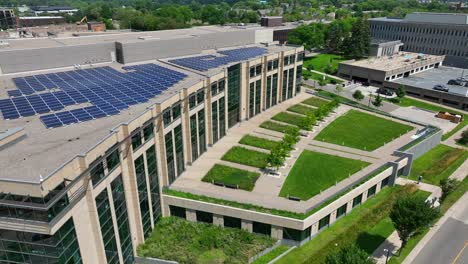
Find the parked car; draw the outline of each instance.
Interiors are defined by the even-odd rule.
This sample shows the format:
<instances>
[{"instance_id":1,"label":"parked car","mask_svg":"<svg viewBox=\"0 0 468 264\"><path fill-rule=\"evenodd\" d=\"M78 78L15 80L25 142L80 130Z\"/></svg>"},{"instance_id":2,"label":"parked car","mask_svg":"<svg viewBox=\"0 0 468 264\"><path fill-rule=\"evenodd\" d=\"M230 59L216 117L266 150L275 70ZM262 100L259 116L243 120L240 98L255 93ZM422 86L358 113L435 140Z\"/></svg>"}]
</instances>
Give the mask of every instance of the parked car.
<instances>
[{"instance_id":1,"label":"parked car","mask_svg":"<svg viewBox=\"0 0 468 264\"><path fill-rule=\"evenodd\" d=\"M447 92L450 90L444 85L437 84L439 85L434 85L433 89L436 90L446 92Z\"/></svg>"},{"instance_id":2,"label":"parked car","mask_svg":"<svg viewBox=\"0 0 468 264\"><path fill-rule=\"evenodd\" d=\"M379 88L377 91L377 93L388 96L393 96L394 92L388 89L383 88Z\"/></svg>"},{"instance_id":3,"label":"parked car","mask_svg":"<svg viewBox=\"0 0 468 264\"><path fill-rule=\"evenodd\" d=\"M452 79L450 80L449 80L447 84L450 85L456 85L463 86L464 84L464 82L460 80Z\"/></svg>"}]
</instances>

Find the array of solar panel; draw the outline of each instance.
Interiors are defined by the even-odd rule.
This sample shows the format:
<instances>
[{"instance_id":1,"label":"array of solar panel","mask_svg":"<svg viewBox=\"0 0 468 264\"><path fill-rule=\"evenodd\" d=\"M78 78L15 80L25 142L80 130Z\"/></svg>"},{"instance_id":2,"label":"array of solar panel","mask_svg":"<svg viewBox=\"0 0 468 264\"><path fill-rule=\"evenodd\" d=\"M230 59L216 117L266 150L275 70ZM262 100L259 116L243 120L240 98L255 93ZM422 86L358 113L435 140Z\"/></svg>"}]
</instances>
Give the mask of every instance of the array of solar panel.
<instances>
[{"instance_id":1,"label":"array of solar panel","mask_svg":"<svg viewBox=\"0 0 468 264\"><path fill-rule=\"evenodd\" d=\"M262 55L268 52L266 49L258 47L249 47L247 48L243 48L228 50L220 51L218 52L220 56L210 55L206 55L198 56L169 60L169 62L185 67L199 71L207 71L214 68L231 63L241 61Z\"/></svg>"},{"instance_id":2,"label":"array of solar panel","mask_svg":"<svg viewBox=\"0 0 468 264\"><path fill-rule=\"evenodd\" d=\"M159 94L183 79L188 75L154 64L144 64L124 67L128 72L122 73L110 67L101 67L15 78L14 81L18 89L7 92L10 98L0 100L0 111L5 119L14 119L53 112L52 114L44 115L39 117L46 127L53 128L117 114L131 105L147 102L151 98ZM89 103L93 105L68 111L56 112L62 110L66 107L85 103Z\"/></svg>"}]
</instances>

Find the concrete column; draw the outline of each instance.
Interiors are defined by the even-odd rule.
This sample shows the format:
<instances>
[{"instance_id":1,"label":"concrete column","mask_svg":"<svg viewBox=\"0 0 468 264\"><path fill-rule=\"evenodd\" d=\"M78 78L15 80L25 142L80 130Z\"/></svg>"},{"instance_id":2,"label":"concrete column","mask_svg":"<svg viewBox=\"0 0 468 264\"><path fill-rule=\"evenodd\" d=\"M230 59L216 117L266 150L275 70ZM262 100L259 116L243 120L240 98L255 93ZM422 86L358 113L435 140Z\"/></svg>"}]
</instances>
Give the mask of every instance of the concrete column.
<instances>
[{"instance_id":1,"label":"concrete column","mask_svg":"<svg viewBox=\"0 0 468 264\"><path fill-rule=\"evenodd\" d=\"M403 175L410 175L410 173L411 171L414 158L414 155L409 153L407 155L408 160L407 164L404 169L403 171Z\"/></svg>"},{"instance_id":2,"label":"concrete column","mask_svg":"<svg viewBox=\"0 0 468 264\"><path fill-rule=\"evenodd\" d=\"M186 209L186 220L192 222L197 222L196 211L192 209Z\"/></svg>"},{"instance_id":3,"label":"concrete column","mask_svg":"<svg viewBox=\"0 0 468 264\"><path fill-rule=\"evenodd\" d=\"M381 187L382 181L381 183L381 181L376 184L377 185L376 188L376 195L379 191L380 193Z\"/></svg>"},{"instance_id":4,"label":"concrete column","mask_svg":"<svg viewBox=\"0 0 468 264\"><path fill-rule=\"evenodd\" d=\"M347 205L347 209L346 210L347 214L353 209L352 204L353 206L353 200L352 200L348 202Z\"/></svg>"},{"instance_id":5,"label":"concrete column","mask_svg":"<svg viewBox=\"0 0 468 264\"><path fill-rule=\"evenodd\" d=\"M278 239L279 240L283 238L283 228L279 226L272 225L271 232L271 237L275 239Z\"/></svg>"},{"instance_id":6,"label":"concrete column","mask_svg":"<svg viewBox=\"0 0 468 264\"><path fill-rule=\"evenodd\" d=\"M213 225L223 227L224 225L224 219L222 215L213 214Z\"/></svg>"},{"instance_id":7,"label":"concrete column","mask_svg":"<svg viewBox=\"0 0 468 264\"><path fill-rule=\"evenodd\" d=\"M393 186L395 185L396 177L397 179L398 167L398 163L394 162L389 162L389 163L392 167L392 174L390 175L389 186Z\"/></svg>"},{"instance_id":8,"label":"concrete column","mask_svg":"<svg viewBox=\"0 0 468 264\"><path fill-rule=\"evenodd\" d=\"M241 229L245 230L249 232L253 232L253 226L252 221L242 219L241 222Z\"/></svg>"},{"instance_id":9,"label":"concrete column","mask_svg":"<svg viewBox=\"0 0 468 264\"><path fill-rule=\"evenodd\" d=\"M362 204L367 200L368 196L368 190L366 190L366 191L362 193L362 199L361 204Z\"/></svg>"},{"instance_id":10,"label":"concrete column","mask_svg":"<svg viewBox=\"0 0 468 264\"><path fill-rule=\"evenodd\" d=\"M337 211L336 210L334 211L330 214L330 225L334 223L336 220L337 215Z\"/></svg>"},{"instance_id":11,"label":"concrete column","mask_svg":"<svg viewBox=\"0 0 468 264\"><path fill-rule=\"evenodd\" d=\"M318 222L314 223L311 227L311 237L312 237L317 234L318 230Z\"/></svg>"}]
</instances>

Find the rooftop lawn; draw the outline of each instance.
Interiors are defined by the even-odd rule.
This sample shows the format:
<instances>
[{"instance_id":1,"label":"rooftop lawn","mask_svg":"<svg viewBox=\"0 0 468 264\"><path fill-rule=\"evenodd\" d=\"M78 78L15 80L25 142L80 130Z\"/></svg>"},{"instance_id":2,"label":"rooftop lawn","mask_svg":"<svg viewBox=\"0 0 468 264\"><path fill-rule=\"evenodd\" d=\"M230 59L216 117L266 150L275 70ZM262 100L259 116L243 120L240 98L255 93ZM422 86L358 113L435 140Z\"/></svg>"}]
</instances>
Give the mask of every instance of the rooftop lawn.
<instances>
[{"instance_id":1,"label":"rooftop lawn","mask_svg":"<svg viewBox=\"0 0 468 264\"><path fill-rule=\"evenodd\" d=\"M317 97L312 97L303 101L302 103L305 104L316 107L319 107L326 104L330 102L330 101L325 100Z\"/></svg>"},{"instance_id":2,"label":"rooftop lawn","mask_svg":"<svg viewBox=\"0 0 468 264\"><path fill-rule=\"evenodd\" d=\"M276 122L270 121L265 121L259 126L262 128L278 132L283 133L293 126L289 125L281 124Z\"/></svg>"},{"instance_id":3,"label":"rooftop lawn","mask_svg":"<svg viewBox=\"0 0 468 264\"><path fill-rule=\"evenodd\" d=\"M321 141L363 150L372 151L408 132L413 129L413 127L393 121L355 110L351 110L339 117L323 129L315 138L315 140Z\"/></svg>"},{"instance_id":4,"label":"rooftop lawn","mask_svg":"<svg viewBox=\"0 0 468 264\"><path fill-rule=\"evenodd\" d=\"M267 159L269 154L262 152L257 151L238 146L233 146L222 158L222 160L233 162L249 166L260 168L265 168L267 165Z\"/></svg>"},{"instance_id":5,"label":"rooftop lawn","mask_svg":"<svg viewBox=\"0 0 468 264\"><path fill-rule=\"evenodd\" d=\"M176 217L167 217L159 220L151 236L146 240L144 244L139 245L137 251L139 256L144 257L150 257L176 261L180 263L247 263L250 258L274 244L274 240L269 237L247 232L241 229L228 228L218 227L211 224L196 223L187 221Z\"/></svg>"},{"instance_id":6,"label":"rooftop lawn","mask_svg":"<svg viewBox=\"0 0 468 264\"><path fill-rule=\"evenodd\" d=\"M350 159L312 151L304 150L299 157L287 177L285 182L282 187L280 194L281 197L293 196L301 198L303 200L307 200L332 186L369 165L369 163L357 160Z\"/></svg>"},{"instance_id":7,"label":"rooftop lawn","mask_svg":"<svg viewBox=\"0 0 468 264\"><path fill-rule=\"evenodd\" d=\"M297 127L302 128L304 120L304 118L306 117L295 114L285 112L281 112L272 117L273 120L286 123L297 126Z\"/></svg>"},{"instance_id":8,"label":"rooftop lawn","mask_svg":"<svg viewBox=\"0 0 468 264\"><path fill-rule=\"evenodd\" d=\"M468 125L468 115L458 111L446 108L441 105L436 105L426 102L414 99L407 96L400 100L400 102L396 104L403 107L413 106L435 112L443 111L448 112L464 115L464 119L465 120L460 123L453 129L445 134L444 134L442 139L444 140L450 137L457 132L462 129L467 125Z\"/></svg>"},{"instance_id":9,"label":"rooftop lawn","mask_svg":"<svg viewBox=\"0 0 468 264\"><path fill-rule=\"evenodd\" d=\"M356 244L367 251L372 251L378 247L384 236L390 233L390 228L388 224L385 220L388 216L395 201L400 196L416 192L416 187L409 185L405 186L397 186L385 188L374 196L361 205L354 209L344 217L339 219L336 223L320 233L310 241L301 246L293 250L277 262L279 264L283 263L287 264L292 263L298 264L305 263L324 263L326 257L331 253L351 243ZM371 239L372 234L378 236Z\"/></svg>"},{"instance_id":10,"label":"rooftop lawn","mask_svg":"<svg viewBox=\"0 0 468 264\"><path fill-rule=\"evenodd\" d=\"M308 68L306 69L330 73L328 74L333 74L337 73L338 65L340 62L345 60L346 59L342 56L334 54L320 54L309 58L305 58L303 63L303 67ZM328 72L326 70L328 66L329 68Z\"/></svg>"},{"instance_id":11,"label":"rooftop lawn","mask_svg":"<svg viewBox=\"0 0 468 264\"><path fill-rule=\"evenodd\" d=\"M240 189L251 191L253 190L256 181L260 175L259 173L252 172L219 164L215 164L210 170L204 177L201 181L208 182L221 182L225 184L232 185L238 185Z\"/></svg>"},{"instance_id":12,"label":"rooftop lawn","mask_svg":"<svg viewBox=\"0 0 468 264\"><path fill-rule=\"evenodd\" d=\"M281 142L277 141L251 135L247 135L243 136L239 142L241 144L248 145L264 149L271 150Z\"/></svg>"},{"instance_id":13,"label":"rooftop lawn","mask_svg":"<svg viewBox=\"0 0 468 264\"><path fill-rule=\"evenodd\" d=\"M451 146L440 144L414 161L409 179L417 180L419 175L423 175L423 182L429 183L435 185L440 185L440 180L448 178L457 168L461 166L468 157L468 151L462 149L449 147Z\"/></svg>"},{"instance_id":14,"label":"rooftop lawn","mask_svg":"<svg viewBox=\"0 0 468 264\"><path fill-rule=\"evenodd\" d=\"M300 114L305 115L309 113L311 113L316 109L303 105L299 104L291 106L287 109L288 111Z\"/></svg>"}]
</instances>

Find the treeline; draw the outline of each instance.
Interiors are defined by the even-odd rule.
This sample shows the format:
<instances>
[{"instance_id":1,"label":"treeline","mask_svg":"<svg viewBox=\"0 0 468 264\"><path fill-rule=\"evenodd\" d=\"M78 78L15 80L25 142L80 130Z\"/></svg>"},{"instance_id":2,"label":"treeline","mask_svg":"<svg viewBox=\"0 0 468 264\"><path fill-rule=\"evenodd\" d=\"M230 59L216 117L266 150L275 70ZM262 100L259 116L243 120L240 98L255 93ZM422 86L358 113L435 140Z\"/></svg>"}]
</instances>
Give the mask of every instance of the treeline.
<instances>
[{"instance_id":1,"label":"treeline","mask_svg":"<svg viewBox=\"0 0 468 264\"><path fill-rule=\"evenodd\" d=\"M311 50L314 49L326 49L328 53L342 54L348 57L355 58L361 58L368 55L370 46L370 31L369 24L366 18L359 18L350 17L336 20L329 24L318 23L314 23L307 25L303 25L298 27L289 33L288 39L289 43L293 44L304 45L305 49Z\"/></svg>"}]
</instances>

